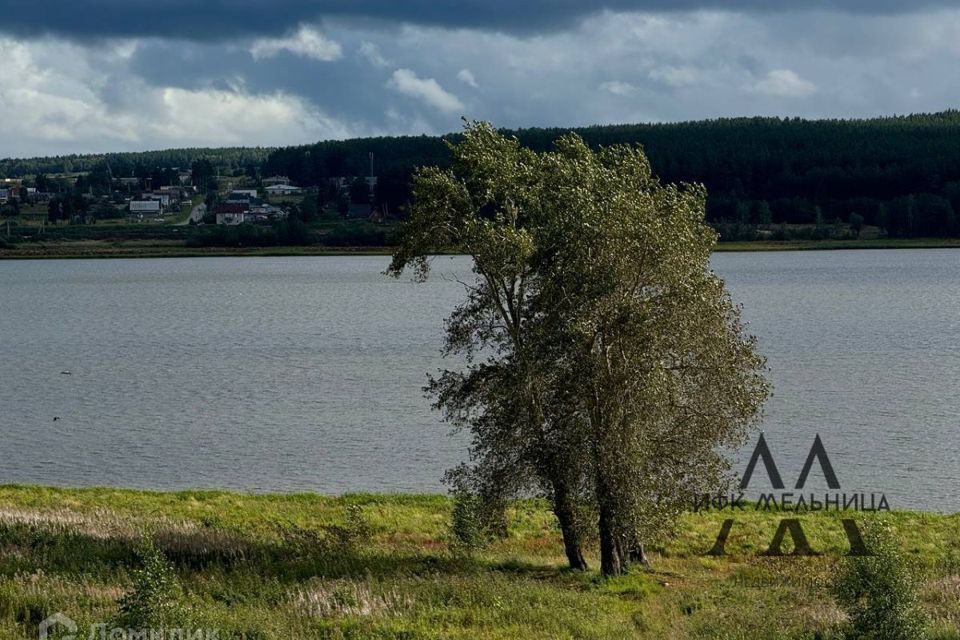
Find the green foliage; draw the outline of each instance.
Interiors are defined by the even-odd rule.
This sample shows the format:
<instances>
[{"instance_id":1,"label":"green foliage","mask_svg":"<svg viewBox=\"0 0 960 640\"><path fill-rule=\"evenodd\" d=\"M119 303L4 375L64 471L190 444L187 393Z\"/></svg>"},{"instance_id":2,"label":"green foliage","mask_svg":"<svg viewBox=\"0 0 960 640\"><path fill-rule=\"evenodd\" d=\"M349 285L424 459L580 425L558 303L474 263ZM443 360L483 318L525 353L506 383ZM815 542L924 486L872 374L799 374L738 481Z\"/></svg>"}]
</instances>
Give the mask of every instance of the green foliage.
<instances>
[{"instance_id":1,"label":"green foliage","mask_svg":"<svg viewBox=\"0 0 960 640\"><path fill-rule=\"evenodd\" d=\"M301 218L304 222L310 222L316 220L319 215L319 209L317 197L310 194L304 196L299 205L299 209Z\"/></svg>"},{"instance_id":2,"label":"green foliage","mask_svg":"<svg viewBox=\"0 0 960 640\"><path fill-rule=\"evenodd\" d=\"M365 179L361 177L356 177L349 186L349 195L351 203L360 205L369 203L370 193L370 189L368 184Z\"/></svg>"},{"instance_id":3,"label":"green foliage","mask_svg":"<svg viewBox=\"0 0 960 640\"><path fill-rule=\"evenodd\" d=\"M186 239L185 243L187 247L261 247L284 246L305 246L314 244L315 238L305 223L296 217L291 216L286 219L266 225L245 224L205 226Z\"/></svg>"},{"instance_id":4,"label":"green foliage","mask_svg":"<svg viewBox=\"0 0 960 640\"><path fill-rule=\"evenodd\" d=\"M469 554L484 548L494 541L507 538L507 523L505 517L505 506L502 502L490 500L461 488L453 492L453 507L451 515L450 533L454 542L454 548Z\"/></svg>"},{"instance_id":5,"label":"green foliage","mask_svg":"<svg viewBox=\"0 0 960 640\"><path fill-rule=\"evenodd\" d=\"M920 640L926 636L926 621L917 592L917 580L913 574L914 569L900 549L898 542L887 525L881 522L870 522L864 532L864 540L872 555L847 558L833 586L837 601L847 614L849 625L847 637L858 640Z\"/></svg>"},{"instance_id":6,"label":"green foliage","mask_svg":"<svg viewBox=\"0 0 960 640\"><path fill-rule=\"evenodd\" d=\"M141 566L133 571L134 589L122 597L118 603L119 610L116 619L116 626L126 629L165 629L186 627L188 620L187 611L182 603L182 591L174 569L164 555L149 538L143 538L137 548L137 554Z\"/></svg>"},{"instance_id":7,"label":"green foliage","mask_svg":"<svg viewBox=\"0 0 960 640\"><path fill-rule=\"evenodd\" d=\"M336 208L339 214L345 217L348 213L350 209L350 201L349 196L345 193L340 192L337 196L336 203Z\"/></svg>"},{"instance_id":8,"label":"green foliage","mask_svg":"<svg viewBox=\"0 0 960 640\"><path fill-rule=\"evenodd\" d=\"M696 182L704 184L710 193L706 219L712 224L756 226L765 224L816 225L819 218L852 224L851 211L863 216L863 225L878 226L891 238L924 237L954 237L960 235L960 151L953 142L960 130L960 111L859 120L804 120L793 118L740 118L678 123L596 126L574 130L592 148L622 144L642 144L654 172L668 183ZM150 177L154 185L170 184L173 166L185 170L197 162L209 163L197 175L200 187L211 186L217 169L223 175L286 175L301 186L329 184L329 178L365 176L369 170L368 152L376 155L376 200L398 214L411 198L411 179L417 166L451 167L454 158L443 141L459 141L460 134L442 137L416 136L365 138L282 148L173 149L164 151L0 160L0 176L21 177L36 175L35 184L42 190L55 191L65 186L46 174L90 172L82 181L97 193L103 192L106 162L115 176ZM564 130L534 128L512 131L523 145L540 152L549 150ZM358 203L367 201L368 195L359 186L343 194L348 210L351 192ZM722 233L722 240L746 240L747 236ZM323 191L325 201L334 201L336 193Z\"/></svg>"},{"instance_id":9,"label":"green foliage","mask_svg":"<svg viewBox=\"0 0 960 640\"><path fill-rule=\"evenodd\" d=\"M323 238L323 244L328 246L337 247L383 247L391 244L391 239L385 229L381 226L364 222L345 222L335 225Z\"/></svg>"},{"instance_id":10,"label":"green foliage","mask_svg":"<svg viewBox=\"0 0 960 640\"><path fill-rule=\"evenodd\" d=\"M202 158L194 161L191 165L191 179L195 186L202 190L216 189L215 168L213 164L209 159Z\"/></svg>"},{"instance_id":11,"label":"green foliage","mask_svg":"<svg viewBox=\"0 0 960 640\"><path fill-rule=\"evenodd\" d=\"M711 194L706 218L712 223L765 224L768 211L771 223L815 224L817 206L825 219L840 218L846 222L852 210L864 216L866 225L881 225L893 237L960 235L954 213L960 211L960 151L952 142L960 129L960 112L954 110L941 113L858 120L803 120L795 118L740 118L678 123L594 126L574 130L592 148L621 144L642 144L655 173L667 182L702 182ZM410 198L409 180L418 166L451 167L453 159L443 140L459 141L459 134L443 137L386 137L322 142L317 144L276 149L265 162L265 172L289 175L297 184L318 184L327 177L367 175L368 151L376 154L377 172L389 195L377 193L395 211ZM523 145L538 151L548 151L565 130L532 128L503 133L516 136ZM888 218L880 215L883 206L902 207L896 200L909 195L941 198L920 206L910 226L900 214Z\"/></svg>"},{"instance_id":12,"label":"green foliage","mask_svg":"<svg viewBox=\"0 0 960 640\"><path fill-rule=\"evenodd\" d=\"M428 386L448 421L471 432L473 466L465 472L471 492L490 500L541 489L551 500L563 533L571 568L583 568L578 513L595 512L604 574L620 574L640 542L654 541L672 526L692 495L721 487L729 463L717 452L740 444L768 394L762 360L722 282L708 267L717 236L704 222L705 191L698 185L664 185L655 178L641 149L617 145L594 152L575 133L561 137L552 152L536 153L484 123L472 123L453 150L453 168L425 167L416 172L411 217L389 270L398 275L408 267L425 279L431 254L451 246L472 256L476 281L447 323L446 351L466 357L466 371L446 371Z\"/></svg>"}]
</instances>

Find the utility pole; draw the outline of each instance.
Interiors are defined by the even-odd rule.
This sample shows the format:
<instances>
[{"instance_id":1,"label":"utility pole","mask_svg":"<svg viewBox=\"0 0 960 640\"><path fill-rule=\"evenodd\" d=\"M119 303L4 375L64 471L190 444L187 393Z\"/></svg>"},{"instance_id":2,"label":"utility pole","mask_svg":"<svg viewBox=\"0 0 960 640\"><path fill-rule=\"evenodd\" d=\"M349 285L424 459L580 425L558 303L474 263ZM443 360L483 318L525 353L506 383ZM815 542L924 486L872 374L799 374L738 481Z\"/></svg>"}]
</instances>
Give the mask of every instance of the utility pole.
<instances>
[{"instance_id":1,"label":"utility pole","mask_svg":"<svg viewBox=\"0 0 960 640\"><path fill-rule=\"evenodd\" d=\"M371 211L373 211L375 203L374 190L374 152L368 152L368 154L370 165L370 176L367 182L368 184L368 193Z\"/></svg>"}]
</instances>

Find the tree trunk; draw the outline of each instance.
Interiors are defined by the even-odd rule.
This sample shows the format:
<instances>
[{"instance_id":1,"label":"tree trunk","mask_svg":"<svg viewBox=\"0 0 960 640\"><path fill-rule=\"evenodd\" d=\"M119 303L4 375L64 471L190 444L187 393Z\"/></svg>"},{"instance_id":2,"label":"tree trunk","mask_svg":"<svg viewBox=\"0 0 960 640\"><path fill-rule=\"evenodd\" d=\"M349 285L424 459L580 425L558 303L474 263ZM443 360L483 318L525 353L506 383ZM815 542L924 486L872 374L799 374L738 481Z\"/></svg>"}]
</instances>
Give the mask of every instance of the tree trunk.
<instances>
[{"instance_id":1,"label":"tree trunk","mask_svg":"<svg viewBox=\"0 0 960 640\"><path fill-rule=\"evenodd\" d=\"M553 508L561 529L566 556L571 569L585 571L588 567L582 553L580 534L577 524L573 502L566 485L562 483L554 483Z\"/></svg>"},{"instance_id":2,"label":"tree trunk","mask_svg":"<svg viewBox=\"0 0 960 640\"><path fill-rule=\"evenodd\" d=\"M637 562L644 566L649 566L649 561L646 555L643 544L635 540L629 551L629 559L630 563Z\"/></svg>"},{"instance_id":3,"label":"tree trunk","mask_svg":"<svg viewBox=\"0 0 960 640\"><path fill-rule=\"evenodd\" d=\"M601 572L604 577L613 577L623 575L625 571L624 553L614 520L613 513L607 500L601 498L600 503L599 529L601 560Z\"/></svg>"}]
</instances>

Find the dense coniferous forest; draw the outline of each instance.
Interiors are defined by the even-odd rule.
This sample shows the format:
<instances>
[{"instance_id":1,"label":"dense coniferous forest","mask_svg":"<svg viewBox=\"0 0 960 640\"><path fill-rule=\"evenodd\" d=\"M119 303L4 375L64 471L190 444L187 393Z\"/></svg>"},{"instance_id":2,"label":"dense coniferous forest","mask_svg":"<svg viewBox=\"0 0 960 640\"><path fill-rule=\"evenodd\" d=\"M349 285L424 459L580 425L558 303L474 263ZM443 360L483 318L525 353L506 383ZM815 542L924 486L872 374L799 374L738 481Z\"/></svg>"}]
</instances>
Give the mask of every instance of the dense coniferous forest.
<instances>
[{"instance_id":1,"label":"dense coniferous forest","mask_svg":"<svg viewBox=\"0 0 960 640\"><path fill-rule=\"evenodd\" d=\"M633 142L643 145L657 174L666 182L703 182L709 191L708 218L720 228L723 239L753 239L760 229L785 234L801 232L793 225L808 225L802 232L826 234L840 224L856 232L869 225L878 226L888 237L960 236L960 110L941 113L856 120L811 120L772 118L740 118L665 124L595 126L575 129L591 146ZM151 152L0 161L0 176L14 177L28 174L102 170L106 159L114 176L130 175L138 169L176 166L188 168L195 159L210 159L223 173L289 176L296 185L316 185L331 177L368 175L370 153L374 154L374 170L379 179L377 201L387 203L391 214L400 214L409 196L409 177L415 165L448 165L450 157L441 137L407 136L328 141L303 146L278 148L183 149ZM522 143L540 151L568 130L533 128L514 131Z\"/></svg>"},{"instance_id":2,"label":"dense coniferous forest","mask_svg":"<svg viewBox=\"0 0 960 640\"><path fill-rule=\"evenodd\" d=\"M152 151L73 155L19 159L11 158L0 160L0 178L17 178L30 175L80 173L110 170L115 177L134 177L141 172L151 173L158 169L178 168L189 171L194 161L208 159L218 168L227 174L258 168L265 160L272 149L259 147L233 147L228 148L187 148Z\"/></svg>"},{"instance_id":3,"label":"dense coniferous forest","mask_svg":"<svg viewBox=\"0 0 960 640\"><path fill-rule=\"evenodd\" d=\"M575 129L591 146L636 142L643 145L657 174L666 182L703 182L709 191L708 218L720 226L726 239L749 239L758 225L813 225L825 229L838 220L857 229L866 225L880 226L889 237L952 236L960 234L956 216L960 209L960 110L942 113L860 120L810 120L771 118L743 118L664 124L597 126ZM449 157L440 138L422 136L358 139L273 150L263 167L266 173L284 174L301 183L314 183L327 176L360 175L368 172L368 152L374 152L381 198L393 203L407 200L407 179L413 166L449 163ZM534 129L513 131L523 144L538 150L547 149L566 129Z\"/></svg>"}]
</instances>

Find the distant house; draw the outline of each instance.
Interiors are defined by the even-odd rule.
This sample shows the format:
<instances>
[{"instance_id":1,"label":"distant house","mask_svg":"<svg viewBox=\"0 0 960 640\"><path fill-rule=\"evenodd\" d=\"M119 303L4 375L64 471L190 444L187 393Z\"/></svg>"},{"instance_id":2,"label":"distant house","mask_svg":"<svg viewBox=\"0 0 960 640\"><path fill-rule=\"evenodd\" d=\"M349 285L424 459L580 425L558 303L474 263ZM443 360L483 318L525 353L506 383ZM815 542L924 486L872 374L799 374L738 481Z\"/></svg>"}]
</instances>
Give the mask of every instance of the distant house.
<instances>
[{"instance_id":1,"label":"distant house","mask_svg":"<svg viewBox=\"0 0 960 640\"><path fill-rule=\"evenodd\" d=\"M219 203L215 208L216 224L231 225L236 225L241 224L245 221L250 208L249 204L239 203L227 203Z\"/></svg>"},{"instance_id":2,"label":"distant house","mask_svg":"<svg viewBox=\"0 0 960 640\"><path fill-rule=\"evenodd\" d=\"M268 195L288 195L300 193L303 189L287 184L276 184L264 188Z\"/></svg>"},{"instance_id":3,"label":"distant house","mask_svg":"<svg viewBox=\"0 0 960 640\"><path fill-rule=\"evenodd\" d=\"M152 199L150 200L131 200L129 204L129 216L142 218L147 217L157 217L161 215L163 211L161 200Z\"/></svg>"},{"instance_id":4,"label":"distant house","mask_svg":"<svg viewBox=\"0 0 960 640\"><path fill-rule=\"evenodd\" d=\"M288 216L288 211L278 207L264 203L259 203L251 205L248 216L251 218L251 221L265 221L283 219Z\"/></svg>"},{"instance_id":5,"label":"distant house","mask_svg":"<svg viewBox=\"0 0 960 640\"><path fill-rule=\"evenodd\" d=\"M170 193L156 192L144 194L144 199L156 200L160 202L163 208L166 208L170 206L172 198Z\"/></svg>"},{"instance_id":6,"label":"distant house","mask_svg":"<svg viewBox=\"0 0 960 640\"><path fill-rule=\"evenodd\" d=\"M284 185L290 185L290 179L285 176L273 176L263 179L263 184L267 186Z\"/></svg>"},{"instance_id":7,"label":"distant house","mask_svg":"<svg viewBox=\"0 0 960 640\"><path fill-rule=\"evenodd\" d=\"M233 198L235 196L239 197L256 198L258 194L257 189L235 189L230 192L230 198Z\"/></svg>"}]
</instances>

